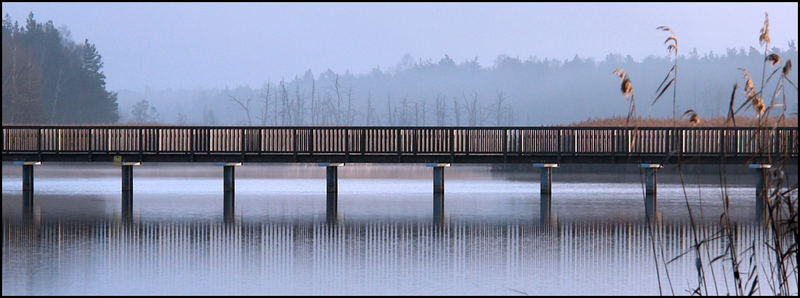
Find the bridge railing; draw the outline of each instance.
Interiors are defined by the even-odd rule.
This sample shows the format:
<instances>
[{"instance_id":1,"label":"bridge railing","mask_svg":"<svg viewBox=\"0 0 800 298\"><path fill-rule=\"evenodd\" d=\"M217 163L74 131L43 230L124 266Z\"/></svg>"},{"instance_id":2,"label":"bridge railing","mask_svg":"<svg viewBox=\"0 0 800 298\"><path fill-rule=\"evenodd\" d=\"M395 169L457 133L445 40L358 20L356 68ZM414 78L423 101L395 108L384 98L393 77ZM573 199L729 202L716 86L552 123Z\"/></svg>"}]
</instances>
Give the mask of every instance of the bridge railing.
<instances>
[{"instance_id":1,"label":"bridge railing","mask_svg":"<svg viewBox=\"0 0 800 298\"><path fill-rule=\"evenodd\" d=\"M724 153L734 155L759 153L768 154L789 154L797 156L797 127L782 127L774 129L740 128L674 128L564 127L212 127L146 126L3 126L3 152L67 153L72 152L159 153L251 153L274 154L394 154L509 155L532 154L575 155L612 154L665 154L674 149L684 154L699 155L716 155Z\"/></svg>"}]
</instances>

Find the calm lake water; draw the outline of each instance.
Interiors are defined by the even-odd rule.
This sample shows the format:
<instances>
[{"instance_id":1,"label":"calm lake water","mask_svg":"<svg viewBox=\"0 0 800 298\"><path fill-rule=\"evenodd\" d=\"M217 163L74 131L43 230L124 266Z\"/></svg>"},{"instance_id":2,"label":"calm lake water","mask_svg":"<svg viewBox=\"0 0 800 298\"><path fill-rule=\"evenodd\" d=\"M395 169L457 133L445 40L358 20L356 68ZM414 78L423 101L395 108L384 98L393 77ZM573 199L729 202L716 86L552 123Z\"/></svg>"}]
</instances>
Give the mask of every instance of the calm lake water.
<instances>
[{"instance_id":1,"label":"calm lake water","mask_svg":"<svg viewBox=\"0 0 800 298\"><path fill-rule=\"evenodd\" d=\"M339 171L338 213L334 222L327 221L324 167L247 165L237 168L234 216L228 221L223 216L222 168L209 165L147 165L134 168L133 219L122 219L120 169L109 165L36 166L33 213L24 213L20 166L4 164L2 186L3 248L2 295L83 295L170 294L209 295L238 294L267 295L341 294L410 295L426 294L445 295L578 295L687 294L699 284L694 253L690 249L695 239L686 205L691 206L699 238L713 237L722 208L721 187L712 185L658 183L658 205L662 222L651 239L645 222L642 183L624 180L612 183L572 182L555 172L550 216L541 213L538 174L527 180L509 179L484 167L452 167L445 170L444 218L437 222L433 212L432 169L418 166L376 167L348 166ZM735 231L735 244L742 260L742 272L756 265L760 286L756 294L771 295L768 249L762 244L769 233L754 221L754 186L728 185ZM703 294L734 294L730 261L709 261L726 250L724 240L715 240L700 253L706 279ZM664 266L669 261L687 251L691 252Z\"/></svg>"}]
</instances>

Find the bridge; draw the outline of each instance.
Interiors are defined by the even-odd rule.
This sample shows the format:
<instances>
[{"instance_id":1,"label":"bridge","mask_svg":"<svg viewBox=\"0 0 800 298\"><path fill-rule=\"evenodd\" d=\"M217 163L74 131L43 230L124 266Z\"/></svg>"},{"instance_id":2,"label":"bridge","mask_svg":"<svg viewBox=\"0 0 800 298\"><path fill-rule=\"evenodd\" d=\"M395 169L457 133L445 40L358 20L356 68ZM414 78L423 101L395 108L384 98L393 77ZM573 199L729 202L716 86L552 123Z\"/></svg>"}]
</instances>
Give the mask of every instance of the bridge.
<instances>
[{"instance_id":1,"label":"bridge","mask_svg":"<svg viewBox=\"0 0 800 298\"><path fill-rule=\"evenodd\" d=\"M694 164L749 163L761 173L757 181L757 215L762 211L766 172L777 159L796 162L798 153L798 127L759 128L751 127L682 127L678 128L660 127L457 127L318 127L300 126L278 127L236 126L118 126L84 125L32 126L2 126L3 136L2 160L23 164L23 191L33 191L33 165L49 162L114 162L122 167L123 205L132 204L124 195L133 191L133 166L146 162L209 162L224 166L224 190L231 195L225 206L233 209L234 167L247 163L316 163L327 168L327 192L337 193L337 168L347 163L424 163L433 168L434 194L444 193L444 169L454 163L528 163L541 168L541 194L550 195L552 170L562 163L635 163L645 169L647 195L646 204L648 216L655 214L656 199L656 172L663 164L685 162ZM434 210L443 209L443 195L440 203L435 197ZM329 208L336 208L335 195L328 198Z\"/></svg>"}]
</instances>

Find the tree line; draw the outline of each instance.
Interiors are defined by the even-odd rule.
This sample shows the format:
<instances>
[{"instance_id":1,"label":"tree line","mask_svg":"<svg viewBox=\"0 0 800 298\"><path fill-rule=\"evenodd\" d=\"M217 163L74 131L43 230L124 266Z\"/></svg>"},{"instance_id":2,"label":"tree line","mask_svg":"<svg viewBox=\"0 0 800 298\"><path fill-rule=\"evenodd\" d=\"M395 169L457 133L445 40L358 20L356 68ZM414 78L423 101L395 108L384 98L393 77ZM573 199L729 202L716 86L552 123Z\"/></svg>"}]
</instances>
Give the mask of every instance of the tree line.
<instances>
[{"instance_id":1,"label":"tree line","mask_svg":"<svg viewBox=\"0 0 800 298\"><path fill-rule=\"evenodd\" d=\"M82 43L73 42L65 26L58 30L50 20L44 23L37 22L31 11L22 27L17 21L12 22L8 13L4 17L2 23L2 113L3 123L26 124L65 123L114 123L119 119L116 93L106 90L102 58L95 45L86 40Z\"/></svg>"},{"instance_id":2,"label":"tree line","mask_svg":"<svg viewBox=\"0 0 800 298\"><path fill-rule=\"evenodd\" d=\"M211 125L333 125L430 126L545 125L568 124L592 118L624 116L627 111L627 103L619 98L617 78L612 72L619 67L626 69L637 87L637 114L643 117L672 117L672 102L662 101L652 104L659 83L672 63L669 56L650 56L638 61L629 56L610 54L601 61L576 56L572 59L561 60L499 56L491 67L482 67L475 58L458 63L446 55L438 61L417 59L407 55L394 67L383 71L377 67L367 74L337 73L329 69L317 75L310 70L290 80L267 81L259 88L244 86L233 88L200 90L125 92L122 96L140 116L130 122L148 119L152 122ZM682 86L677 95L677 110L693 109L703 118L725 116L730 98L730 88L735 82L742 86L744 80L738 68L750 69L755 79L760 79L763 56L757 49L728 49L724 54L709 53L701 55L695 50L678 58L682 68ZM784 59L798 60L794 42L790 42L787 49L772 49ZM785 89L789 98L797 98L797 89ZM145 109L154 110L158 107L159 117L150 117ZM790 113L797 113L797 101L787 107ZM796 70L791 70L792 76L796 77Z\"/></svg>"}]
</instances>

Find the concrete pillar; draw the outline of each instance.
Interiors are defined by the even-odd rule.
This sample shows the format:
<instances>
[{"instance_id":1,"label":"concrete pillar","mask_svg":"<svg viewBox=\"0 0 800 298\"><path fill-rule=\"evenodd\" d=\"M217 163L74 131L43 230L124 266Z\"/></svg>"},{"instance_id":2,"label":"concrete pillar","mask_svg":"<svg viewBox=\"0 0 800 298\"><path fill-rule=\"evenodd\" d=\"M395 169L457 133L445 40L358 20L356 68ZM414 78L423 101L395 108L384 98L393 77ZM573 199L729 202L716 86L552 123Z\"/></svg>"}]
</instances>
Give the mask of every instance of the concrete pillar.
<instances>
[{"instance_id":1,"label":"concrete pillar","mask_svg":"<svg viewBox=\"0 0 800 298\"><path fill-rule=\"evenodd\" d=\"M344 166L344 163L318 162L318 166L326 166L326 185L327 185L326 189L327 193L338 193L338 167Z\"/></svg>"},{"instance_id":2,"label":"concrete pillar","mask_svg":"<svg viewBox=\"0 0 800 298\"><path fill-rule=\"evenodd\" d=\"M433 192L436 193L444 193L444 167L433 167Z\"/></svg>"},{"instance_id":3,"label":"concrete pillar","mask_svg":"<svg viewBox=\"0 0 800 298\"><path fill-rule=\"evenodd\" d=\"M132 211L133 203L132 191L123 191L122 196L121 213L123 222L130 223L133 217Z\"/></svg>"},{"instance_id":4,"label":"concrete pillar","mask_svg":"<svg viewBox=\"0 0 800 298\"><path fill-rule=\"evenodd\" d=\"M122 165L121 168L121 175L122 181L121 185L122 185L121 189L123 193L128 192L132 192L133 188L133 166L131 165Z\"/></svg>"},{"instance_id":5,"label":"concrete pillar","mask_svg":"<svg viewBox=\"0 0 800 298\"><path fill-rule=\"evenodd\" d=\"M22 191L22 216L24 224L30 224L35 222L34 205L33 191Z\"/></svg>"},{"instance_id":6,"label":"concrete pillar","mask_svg":"<svg viewBox=\"0 0 800 298\"><path fill-rule=\"evenodd\" d=\"M433 193L444 193L444 167L450 167L450 163L427 163L426 166L433 168Z\"/></svg>"},{"instance_id":7,"label":"concrete pillar","mask_svg":"<svg viewBox=\"0 0 800 298\"><path fill-rule=\"evenodd\" d=\"M336 224L338 220L338 192L328 192L326 200L326 220L328 224Z\"/></svg>"},{"instance_id":8,"label":"concrete pillar","mask_svg":"<svg viewBox=\"0 0 800 298\"><path fill-rule=\"evenodd\" d=\"M551 202L552 202L550 193L542 193L540 197L540 222L543 224L550 224L553 217L553 212Z\"/></svg>"},{"instance_id":9,"label":"concrete pillar","mask_svg":"<svg viewBox=\"0 0 800 298\"><path fill-rule=\"evenodd\" d=\"M440 224L444 223L444 192L433 192L433 218L435 224Z\"/></svg>"},{"instance_id":10,"label":"concrete pillar","mask_svg":"<svg viewBox=\"0 0 800 298\"><path fill-rule=\"evenodd\" d=\"M22 177L23 189L22 187L23 192L28 191L33 192L34 186L34 174L33 165L30 165L26 164L24 165L23 166L23 179Z\"/></svg>"},{"instance_id":11,"label":"concrete pillar","mask_svg":"<svg viewBox=\"0 0 800 298\"><path fill-rule=\"evenodd\" d=\"M540 194L551 194L552 190L552 169L558 167L558 164L554 163L534 163L533 166L541 169L540 184Z\"/></svg>"},{"instance_id":12,"label":"concrete pillar","mask_svg":"<svg viewBox=\"0 0 800 298\"><path fill-rule=\"evenodd\" d=\"M243 164L240 162L218 162L217 165L223 166L223 215L225 223L233 223L235 202L235 167Z\"/></svg>"},{"instance_id":13,"label":"concrete pillar","mask_svg":"<svg viewBox=\"0 0 800 298\"><path fill-rule=\"evenodd\" d=\"M137 166L142 164L139 162L120 162L121 170L121 212L123 221L128 222L132 219L133 199L133 166Z\"/></svg>"},{"instance_id":14,"label":"concrete pillar","mask_svg":"<svg viewBox=\"0 0 800 298\"><path fill-rule=\"evenodd\" d=\"M645 169L645 199L644 197L645 204L646 218L649 220L655 220L658 213L657 208L657 169L664 167L660 164L640 164L640 167Z\"/></svg>"},{"instance_id":15,"label":"concrete pillar","mask_svg":"<svg viewBox=\"0 0 800 298\"><path fill-rule=\"evenodd\" d=\"M33 166L42 164L40 161L14 161L13 164L16 165L23 165L22 184L23 182L22 188L23 192L28 191L33 192L34 188L34 175Z\"/></svg>"},{"instance_id":16,"label":"concrete pillar","mask_svg":"<svg viewBox=\"0 0 800 298\"><path fill-rule=\"evenodd\" d=\"M322 166L326 167L326 219L327 223L332 225L337 223L338 219L338 167L344 166L344 163L319 162L317 166Z\"/></svg>"},{"instance_id":17,"label":"concrete pillar","mask_svg":"<svg viewBox=\"0 0 800 298\"><path fill-rule=\"evenodd\" d=\"M234 166L225 165L223 173L224 175L224 192L234 192L235 190L235 170Z\"/></svg>"},{"instance_id":18,"label":"concrete pillar","mask_svg":"<svg viewBox=\"0 0 800 298\"><path fill-rule=\"evenodd\" d=\"M749 168L755 169L756 178L755 185L756 194L755 199L755 217L758 222L764 218L765 218L765 214L769 201L769 181L771 164L749 164Z\"/></svg>"},{"instance_id":19,"label":"concrete pillar","mask_svg":"<svg viewBox=\"0 0 800 298\"><path fill-rule=\"evenodd\" d=\"M234 167L243 165L241 162L218 162L217 165L223 166L223 186L224 192L235 192L235 174Z\"/></svg>"},{"instance_id":20,"label":"concrete pillar","mask_svg":"<svg viewBox=\"0 0 800 298\"><path fill-rule=\"evenodd\" d=\"M338 167L334 166L327 166L326 169L326 182L327 188L326 186L327 193L338 193Z\"/></svg>"},{"instance_id":21,"label":"concrete pillar","mask_svg":"<svg viewBox=\"0 0 800 298\"><path fill-rule=\"evenodd\" d=\"M234 200L235 192L233 191L224 191L224 199L223 218L225 223L234 223L235 198Z\"/></svg>"}]
</instances>

